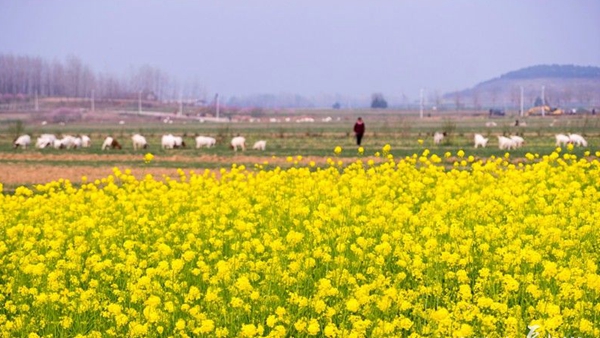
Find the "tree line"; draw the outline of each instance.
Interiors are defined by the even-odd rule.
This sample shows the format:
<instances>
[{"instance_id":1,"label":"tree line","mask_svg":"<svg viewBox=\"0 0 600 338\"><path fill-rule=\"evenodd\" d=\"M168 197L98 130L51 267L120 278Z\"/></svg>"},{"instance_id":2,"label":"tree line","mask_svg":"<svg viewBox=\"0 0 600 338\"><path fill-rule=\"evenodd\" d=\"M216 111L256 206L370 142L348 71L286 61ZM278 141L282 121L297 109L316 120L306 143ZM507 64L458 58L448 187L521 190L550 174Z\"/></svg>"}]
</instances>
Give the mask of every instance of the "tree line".
<instances>
[{"instance_id":1,"label":"tree line","mask_svg":"<svg viewBox=\"0 0 600 338\"><path fill-rule=\"evenodd\" d=\"M49 61L40 57L22 56L17 56L10 54L0 54L0 100L7 101L18 99L29 98L35 96L86 98L91 96L93 91L94 97L100 99L137 99L140 92L145 99L178 99L182 94L187 98L193 97L202 100L206 95L205 90L196 80L182 86L179 81L157 67L146 65L131 70L127 76L118 76L108 73L96 72L79 58L75 56L68 56L65 61Z\"/></svg>"}]
</instances>

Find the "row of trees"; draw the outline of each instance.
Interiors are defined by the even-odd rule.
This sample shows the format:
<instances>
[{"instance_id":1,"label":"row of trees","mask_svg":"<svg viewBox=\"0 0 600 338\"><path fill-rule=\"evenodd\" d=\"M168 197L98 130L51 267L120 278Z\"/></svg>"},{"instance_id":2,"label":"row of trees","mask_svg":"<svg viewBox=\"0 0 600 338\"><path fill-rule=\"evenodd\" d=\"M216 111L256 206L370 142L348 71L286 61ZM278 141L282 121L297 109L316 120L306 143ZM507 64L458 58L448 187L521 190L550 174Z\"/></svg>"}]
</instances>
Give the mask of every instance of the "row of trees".
<instances>
[{"instance_id":1,"label":"row of trees","mask_svg":"<svg viewBox=\"0 0 600 338\"><path fill-rule=\"evenodd\" d=\"M64 62L56 60L50 62L39 57L21 56L16 56L9 54L0 54L0 95L12 97L33 96L37 94L41 96L55 96L81 98L90 97L93 91L96 98L109 98L113 99L136 98L141 91L145 98L166 99L176 99L180 96L202 98L206 97L206 91L197 81L193 81L183 86L175 79L159 68L147 65L142 66L137 69L132 68L127 76L117 76L107 73L97 73L75 56L68 56Z\"/></svg>"}]
</instances>

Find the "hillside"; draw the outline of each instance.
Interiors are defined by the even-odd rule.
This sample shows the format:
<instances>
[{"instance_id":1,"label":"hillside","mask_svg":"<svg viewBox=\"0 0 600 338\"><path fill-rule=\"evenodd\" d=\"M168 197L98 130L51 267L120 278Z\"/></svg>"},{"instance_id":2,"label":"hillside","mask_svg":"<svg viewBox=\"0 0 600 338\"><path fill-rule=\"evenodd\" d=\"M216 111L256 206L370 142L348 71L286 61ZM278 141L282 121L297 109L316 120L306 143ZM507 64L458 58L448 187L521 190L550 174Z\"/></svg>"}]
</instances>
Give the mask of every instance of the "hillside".
<instances>
[{"instance_id":1,"label":"hillside","mask_svg":"<svg viewBox=\"0 0 600 338\"><path fill-rule=\"evenodd\" d=\"M600 105L600 67L568 65L537 65L506 73L493 79L482 82L471 88L460 91L445 94L444 99L449 103L458 104L464 107L484 108L495 107L513 108L520 106L521 86L523 89L523 100L525 108L531 107L537 98L541 96L543 91L546 102L551 106L564 107L590 107Z\"/></svg>"}]
</instances>

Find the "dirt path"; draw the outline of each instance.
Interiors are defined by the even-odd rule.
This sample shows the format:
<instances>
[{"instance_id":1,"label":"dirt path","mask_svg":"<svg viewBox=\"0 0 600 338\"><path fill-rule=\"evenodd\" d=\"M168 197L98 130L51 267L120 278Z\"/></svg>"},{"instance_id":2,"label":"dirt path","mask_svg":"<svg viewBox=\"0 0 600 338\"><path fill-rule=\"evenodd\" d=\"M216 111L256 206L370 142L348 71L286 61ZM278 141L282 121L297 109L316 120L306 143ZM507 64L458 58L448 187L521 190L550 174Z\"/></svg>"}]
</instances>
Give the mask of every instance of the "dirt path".
<instances>
[{"instance_id":1,"label":"dirt path","mask_svg":"<svg viewBox=\"0 0 600 338\"><path fill-rule=\"evenodd\" d=\"M81 182L82 177L86 176L89 181L106 177L113 174L112 167L73 166L65 167L42 165L33 163L31 164L0 164L0 183L8 185L24 185L46 183L60 179L67 179L74 183ZM163 175L167 175L171 177L178 177L177 170L173 168L144 168L142 169L132 169L132 173L138 178L142 178L145 174L152 174L155 178L159 178Z\"/></svg>"},{"instance_id":2,"label":"dirt path","mask_svg":"<svg viewBox=\"0 0 600 338\"><path fill-rule=\"evenodd\" d=\"M67 179L73 182L81 182L82 176L86 176L89 181L106 177L113 173L112 168L117 165L122 171L132 166L121 166L117 162L139 162L139 167L131 167L132 173L139 179L148 173L159 179L164 175L171 177L178 177L177 169L172 167L161 167L160 163L183 163L190 164L197 163L199 167L192 169L197 173L204 172L203 166L213 168L221 166L228 169L232 163L257 164L262 164L266 162L270 165L286 167L292 165L286 157L280 157L236 155L232 157L209 156L207 155L194 157L178 155L162 156L156 156L153 162L153 166L143 167L143 155L119 154L75 154L71 153L59 154L21 154L17 153L11 154L0 154L0 183L7 185L25 185L46 183L60 179ZM312 161L319 165L327 164L327 157L303 157L300 162L306 165ZM64 165L52 164L53 161L59 161L89 162L91 165ZM111 161L117 164L109 166L98 166L93 163L97 161ZM355 161L355 158L339 158L346 164ZM299 160L294 156L291 162ZM191 169L184 169L188 173Z\"/></svg>"}]
</instances>

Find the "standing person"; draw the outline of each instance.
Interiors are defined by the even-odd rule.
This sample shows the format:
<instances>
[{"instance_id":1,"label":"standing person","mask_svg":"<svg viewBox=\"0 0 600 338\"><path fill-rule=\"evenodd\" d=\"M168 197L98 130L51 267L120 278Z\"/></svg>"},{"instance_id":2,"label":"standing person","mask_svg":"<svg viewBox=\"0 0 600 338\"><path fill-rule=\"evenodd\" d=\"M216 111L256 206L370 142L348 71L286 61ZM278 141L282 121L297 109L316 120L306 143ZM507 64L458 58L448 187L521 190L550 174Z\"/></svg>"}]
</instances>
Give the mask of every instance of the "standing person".
<instances>
[{"instance_id":1,"label":"standing person","mask_svg":"<svg viewBox=\"0 0 600 338\"><path fill-rule=\"evenodd\" d=\"M357 145L360 146L362 138L365 132L365 125L361 117L358 117L358 118L354 126L354 132L356 137Z\"/></svg>"}]
</instances>

